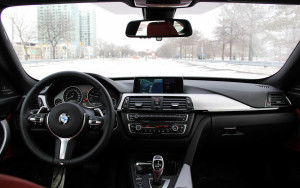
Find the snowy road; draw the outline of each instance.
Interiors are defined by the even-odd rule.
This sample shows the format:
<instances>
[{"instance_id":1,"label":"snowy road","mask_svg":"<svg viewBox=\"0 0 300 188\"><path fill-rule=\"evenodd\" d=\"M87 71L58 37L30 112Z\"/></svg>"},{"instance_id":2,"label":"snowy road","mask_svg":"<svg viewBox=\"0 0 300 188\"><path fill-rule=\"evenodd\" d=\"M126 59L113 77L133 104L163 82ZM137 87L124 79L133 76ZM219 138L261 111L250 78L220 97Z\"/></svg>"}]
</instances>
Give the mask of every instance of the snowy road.
<instances>
[{"instance_id":1,"label":"snowy road","mask_svg":"<svg viewBox=\"0 0 300 188\"><path fill-rule=\"evenodd\" d=\"M23 62L22 64L28 74L35 78L40 79L52 73L69 70L84 72L94 73L108 77L122 77L145 76L185 76L208 77L216 77L239 78L254 79L266 77L275 73L279 70L280 66L276 65L268 66L259 65L258 63L248 62L221 62L223 61L215 62L194 60L162 59L137 59L127 58L119 59L81 59L77 60L37 61Z\"/></svg>"}]
</instances>

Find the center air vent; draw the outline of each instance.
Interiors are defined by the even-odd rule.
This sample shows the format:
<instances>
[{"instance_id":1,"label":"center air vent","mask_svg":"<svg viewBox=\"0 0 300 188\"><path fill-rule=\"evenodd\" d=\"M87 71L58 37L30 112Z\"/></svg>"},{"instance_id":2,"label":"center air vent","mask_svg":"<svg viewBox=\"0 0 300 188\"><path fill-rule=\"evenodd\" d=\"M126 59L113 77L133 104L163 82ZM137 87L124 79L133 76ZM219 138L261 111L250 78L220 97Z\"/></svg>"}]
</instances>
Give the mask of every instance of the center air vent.
<instances>
[{"instance_id":1,"label":"center air vent","mask_svg":"<svg viewBox=\"0 0 300 188\"><path fill-rule=\"evenodd\" d=\"M164 97L163 104L163 109L166 110L187 110L188 108L188 104L187 104L188 102L186 97Z\"/></svg>"},{"instance_id":2,"label":"center air vent","mask_svg":"<svg viewBox=\"0 0 300 188\"><path fill-rule=\"evenodd\" d=\"M282 107L289 106L291 105L289 101L285 95L281 93L272 93L274 94L270 94L267 96L267 100L266 105L268 107Z\"/></svg>"},{"instance_id":3,"label":"center air vent","mask_svg":"<svg viewBox=\"0 0 300 188\"><path fill-rule=\"evenodd\" d=\"M142 110L149 109L150 111L151 107L151 103L152 101L151 97L130 97L129 100L128 108L131 109L144 109Z\"/></svg>"},{"instance_id":4,"label":"center air vent","mask_svg":"<svg viewBox=\"0 0 300 188\"><path fill-rule=\"evenodd\" d=\"M124 98L123 107L124 109L133 110L171 110L175 111L180 110L186 111L187 110L193 110L193 106L192 101L190 97L178 96L163 96L165 97L159 96L132 96Z\"/></svg>"}]
</instances>

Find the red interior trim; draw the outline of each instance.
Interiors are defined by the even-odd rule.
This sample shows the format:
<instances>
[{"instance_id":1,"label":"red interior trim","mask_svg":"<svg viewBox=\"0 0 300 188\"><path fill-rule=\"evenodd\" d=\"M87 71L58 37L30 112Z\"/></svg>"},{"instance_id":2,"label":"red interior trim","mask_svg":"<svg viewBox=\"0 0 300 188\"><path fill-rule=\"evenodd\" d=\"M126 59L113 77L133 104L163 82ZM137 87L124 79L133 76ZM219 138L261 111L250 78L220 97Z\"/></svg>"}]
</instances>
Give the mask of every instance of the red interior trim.
<instances>
[{"instance_id":1,"label":"red interior trim","mask_svg":"<svg viewBox=\"0 0 300 188\"><path fill-rule=\"evenodd\" d=\"M36 184L23 179L18 178L2 174L0 174L0 187L7 188L44 188L41 186Z\"/></svg>"}]
</instances>

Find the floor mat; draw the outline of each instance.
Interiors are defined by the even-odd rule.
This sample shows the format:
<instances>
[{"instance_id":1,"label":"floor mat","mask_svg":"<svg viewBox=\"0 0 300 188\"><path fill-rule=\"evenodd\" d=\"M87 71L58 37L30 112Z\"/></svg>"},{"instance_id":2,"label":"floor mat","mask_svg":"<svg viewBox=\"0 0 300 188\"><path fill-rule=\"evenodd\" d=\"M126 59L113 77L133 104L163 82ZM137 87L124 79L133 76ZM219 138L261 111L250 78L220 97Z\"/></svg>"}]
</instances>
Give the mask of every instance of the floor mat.
<instances>
[{"instance_id":1,"label":"floor mat","mask_svg":"<svg viewBox=\"0 0 300 188\"><path fill-rule=\"evenodd\" d=\"M230 162L226 163L219 161L212 160L208 160L206 161L201 163L195 164L195 168L193 168L193 173L194 187L209 188L247 188L249 187L247 183L241 176L241 172L236 168L235 164L231 163Z\"/></svg>"}]
</instances>

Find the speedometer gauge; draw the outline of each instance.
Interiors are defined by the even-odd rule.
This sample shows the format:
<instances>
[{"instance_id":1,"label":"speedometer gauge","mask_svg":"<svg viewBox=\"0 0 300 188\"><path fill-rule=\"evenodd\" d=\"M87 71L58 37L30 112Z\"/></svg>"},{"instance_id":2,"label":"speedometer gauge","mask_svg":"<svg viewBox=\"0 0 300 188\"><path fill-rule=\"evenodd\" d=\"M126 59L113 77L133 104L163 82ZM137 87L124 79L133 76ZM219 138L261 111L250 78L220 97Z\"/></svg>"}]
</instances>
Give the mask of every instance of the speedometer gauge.
<instances>
[{"instance_id":1,"label":"speedometer gauge","mask_svg":"<svg viewBox=\"0 0 300 188\"><path fill-rule=\"evenodd\" d=\"M63 94L63 98L65 102L73 102L78 104L82 99L82 93L80 89L74 86L70 86L72 87L69 87L65 90Z\"/></svg>"},{"instance_id":2,"label":"speedometer gauge","mask_svg":"<svg viewBox=\"0 0 300 188\"><path fill-rule=\"evenodd\" d=\"M102 104L100 98L100 93L96 88L92 88L88 93L88 101L91 105L95 107L99 107L103 105Z\"/></svg>"}]
</instances>

